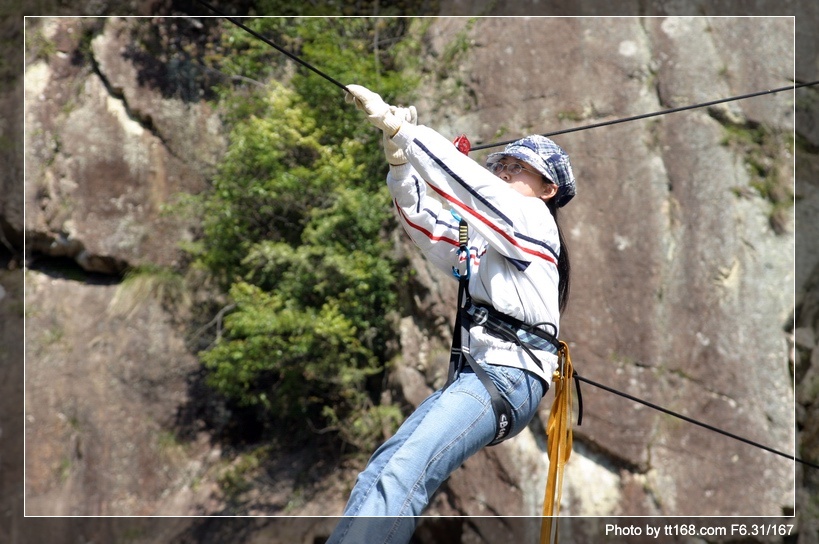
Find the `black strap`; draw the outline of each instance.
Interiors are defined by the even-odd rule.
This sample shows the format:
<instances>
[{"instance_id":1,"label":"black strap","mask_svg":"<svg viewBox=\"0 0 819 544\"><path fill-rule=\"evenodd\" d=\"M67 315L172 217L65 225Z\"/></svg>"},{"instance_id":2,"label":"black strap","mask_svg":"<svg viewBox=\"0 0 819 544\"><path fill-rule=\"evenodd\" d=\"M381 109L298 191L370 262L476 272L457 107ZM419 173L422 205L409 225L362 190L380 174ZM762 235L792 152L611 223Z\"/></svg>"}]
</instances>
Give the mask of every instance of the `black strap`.
<instances>
[{"instance_id":1,"label":"black strap","mask_svg":"<svg viewBox=\"0 0 819 544\"><path fill-rule=\"evenodd\" d=\"M458 279L459 287L457 300L458 306L454 327L447 381L444 388L448 387L459 374L463 366L462 348L464 339L468 334L461 334L464 329L462 315L460 309L469 303L468 283L471 272L470 259L468 244L468 225L466 221L453 211L453 215L459 222L459 257L464 258L464 270L453 267L453 275Z\"/></svg>"},{"instance_id":2,"label":"black strap","mask_svg":"<svg viewBox=\"0 0 819 544\"><path fill-rule=\"evenodd\" d=\"M464 342L468 337L468 329L471 324L471 317L462 311L465 307L473 306L468 291L468 285L470 273L468 241L468 228L465 220L459 219L459 249L466 262L465 269L462 274L455 269L453 271L459 282L458 299L459 308L456 314L447 380L444 389L451 385L463 369L464 364L468 364L489 393L496 423L495 435L489 446L496 445L507 438L511 429L512 407L483 368L478 364L469 352L468 346L464 347Z\"/></svg>"},{"instance_id":3,"label":"black strap","mask_svg":"<svg viewBox=\"0 0 819 544\"><path fill-rule=\"evenodd\" d=\"M578 374L574 371L573 377L575 384L577 396L578 403L578 407L577 426L582 426L583 408L583 403L580 385L580 381L581 379Z\"/></svg>"},{"instance_id":4,"label":"black strap","mask_svg":"<svg viewBox=\"0 0 819 544\"><path fill-rule=\"evenodd\" d=\"M463 364L462 349L462 329L463 329L461 312L457 311L454 327L449 365L447 377L447 381L443 389L445 389L453 382L460 372ZM459 305L465 293L466 285L465 280L459 280L459 287L458 297Z\"/></svg>"},{"instance_id":5,"label":"black strap","mask_svg":"<svg viewBox=\"0 0 819 544\"><path fill-rule=\"evenodd\" d=\"M500 312L493 308L476 305L470 300L463 306L461 311L467 314L464 318L477 325L482 325L488 333L507 341L514 343L525 350L541 369L543 368L539 360L533 355L532 350L545 351L557 355L560 349L560 344L556 336L540 327L547 326L557 330L554 324L546 322L534 325L528 325L521 321Z\"/></svg>"},{"instance_id":6,"label":"black strap","mask_svg":"<svg viewBox=\"0 0 819 544\"><path fill-rule=\"evenodd\" d=\"M468 228L465 220L459 219L459 250L466 263L463 273L453 267L453 273L459 282L458 299L459 308L456 314L447 379L444 389L451 385L463 369L464 364L468 364L489 393L496 421L496 433L489 445L496 445L507 438L511 429L511 406L484 369L472 356L464 342L468 337L471 326L475 324L483 325L488 333L515 344L524 350L531 359L543 370L543 366L532 350L546 351L557 354L561 346L555 335L540 327L547 326L557 332L555 325L550 323L530 325L489 307L478 306L473 303L468 291L468 284L470 273L468 241ZM550 384L541 379L544 385L544 395ZM575 380L578 392L580 400L579 382Z\"/></svg>"},{"instance_id":7,"label":"black strap","mask_svg":"<svg viewBox=\"0 0 819 544\"><path fill-rule=\"evenodd\" d=\"M468 314L464 314L459 310L456 315L447 380L444 389L450 386L464 369L464 364L468 364L489 393L496 423L494 439L487 445L491 446L498 444L507 438L511 429L512 408L510 404L502 394L487 373L469 352L469 348L464 346L463 342L468 336L468 329L469 323ZM459 281L459 302L463 301L463 305L472 303L467 288L468 279L462 277Z\"/></svg>"},{"instance_id":8,"label":"black strap","mask_svg":"<svg viewBox=\"0 0 819 544\"><path fill-rule=\"evenodd\" d=\"M475 360L469 352L464 352L463 357L487 390L490 396L492 407L496 417L496 430L495 435L489 446L495 445L506 439L511 429L511 404L503 397L495 384L484 369Z\"/></svg>"}]
</instances>

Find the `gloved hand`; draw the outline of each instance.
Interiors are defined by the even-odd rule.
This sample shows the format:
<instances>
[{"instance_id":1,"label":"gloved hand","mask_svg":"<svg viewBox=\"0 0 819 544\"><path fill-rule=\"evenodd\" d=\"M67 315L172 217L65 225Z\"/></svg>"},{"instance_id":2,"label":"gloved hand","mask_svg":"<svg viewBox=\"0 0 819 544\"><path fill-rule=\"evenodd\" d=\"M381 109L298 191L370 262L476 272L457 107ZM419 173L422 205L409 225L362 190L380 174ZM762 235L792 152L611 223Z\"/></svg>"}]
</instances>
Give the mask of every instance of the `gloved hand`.
<instances>
[{"instance_id":1,"label":"gloved hand","mask_svg":"<svg viewBox=\"0 0 819 544\"><path fill-rule=\"evenodd\" d=\"M386 132L383 132L382 141L387 162L391 165L396 166L407 163L408 161L404 152L398 145L393 142L392 138L388 136ZM393 106L390 106L390 113L397 118L402 120L402 122L408 122L414 125L417 124L417 110L413 105L406 108Z\"/></svg>"},{"instance_id":2,"label":"gloved hand","mask_svg":"<svg viewBox=\"0 0 819 544\"><path fill-rule=\"evenodd\" d=\"M382 130L383 134L382 142L388 163L394 166L402 165L408 162L402 149L393 142L392 138L398 131L404 122L408 122L412 124L417 124L417 111L413 105L406 108L388 105L378 94L358 85L347 85L348 92L345 97L346 102L354 102L357 108L368 114L368 119L373 125Z\"/></svg>"},{"instance_id":3,"label":"gloved hand","mask_svg":"<svg viewBox=\"0 0 819 544\"><path fill-rule=\"evenodd\" d=\"M365 112L368 116L368 120L375 126L383 131L387 137L392 137L398 132L404 120L395 115L388 104L379 95L360 85L346 85L347 93L344 98L348 102L354 102L357 108Z\"/></svg>"}]
</instances>

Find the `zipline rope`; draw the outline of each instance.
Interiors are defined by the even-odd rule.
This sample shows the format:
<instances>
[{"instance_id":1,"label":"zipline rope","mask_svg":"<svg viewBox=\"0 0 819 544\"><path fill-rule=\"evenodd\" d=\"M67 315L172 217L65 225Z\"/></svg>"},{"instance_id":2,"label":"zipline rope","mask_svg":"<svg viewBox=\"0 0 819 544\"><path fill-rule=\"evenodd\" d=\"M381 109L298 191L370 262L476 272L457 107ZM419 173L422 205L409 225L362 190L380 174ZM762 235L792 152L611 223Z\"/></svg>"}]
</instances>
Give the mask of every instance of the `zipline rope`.
<instances>
[{"instance_id":1,"label":"zipline rope","mask_svg":"<svg viewBox=\"0 0 819 544\"><path fill-rule=\"evenodd\" d=\"M549 137L584 130L601 127L689 110L711 106L723 103L791 90L803 87L819 85L819 80L809 82L805 82L779 88L754 92L731 97L643 114L587 125L545 133L541 136ZM347 92L346 86L307 62L293 54L231 17L224 14L203 0L196 0L201 4L230 22L271 46L291 59L312 71ZM471 151L479 150L506 145L517 140L517 139L471 146Z\"/></svg>"},{"instance_id":2,"label":"zipline rope","mask_svg":"<svg viewBox=\"0 0 819 544\"><path fill-rule=\"evenodd\" d=\"M296 62L309 69L318 75L342 89L347 91L346 86L336 80L290 52L279 46L272 41L261 35L235 19L226 15L202 0L196 0L201 4L220 16L267 44L274 48Z\"/></svg>"},{"instance_id":3,"label":"zipline rope","mask_svg":"<svg viewBox=\"0 0 819 544\"><path fill-rule=\"evenodd\" d=\"M650 113L637 115L593 124L575 127L542 134L542 136L549 137L584 130L606 126L663 115L699 108L707 107L731 101L736 101L768 94L772 94L780 92L819 84L819 80L815 81L805 82L779 88L761 91L685 106L662 110ZM506 145L517 140L508 140L506 141L473 146L471 150L477 150Z\"/></svg>"},{"instance_id":4,"label":"zipline rope","mask_svg":"<svg viewBox=\"0 0 819 544\"><path fill-rule=\"evenodd\" d=\"M637 120L734 101L805 87L819 85L819 80L815 81L799 83L794 85L756 92L680 107L592 124L542 134L547 137ZM819 469L819 465L806 461L792 455L787 454L675 412L583 377L575 373L574 378L609 392L615 394L715 432L734 439L803 464L810 467ZM346 86L295 55L287 51L268 39L233 18L222 13L212 6L202 0L196 1L232 23L318 75L347 92ZM502 142L472 146L471 151L504 145L517 140L510 140Z\"/></svg>"},{"instance_id":5,"label":"zipline rope","mask_svg":"<svg viewBox=\"0 0 819 544\"><path fill-rule=\"evenodd\" d=\"M767 451L786 458L803 464L813 468L819 469L819 465L804 460L734 434L708 424L702 422L626 393L596 382L575 373L574 377L578 380L641 404L709 430Z\"/></svg>"}]
</instances>

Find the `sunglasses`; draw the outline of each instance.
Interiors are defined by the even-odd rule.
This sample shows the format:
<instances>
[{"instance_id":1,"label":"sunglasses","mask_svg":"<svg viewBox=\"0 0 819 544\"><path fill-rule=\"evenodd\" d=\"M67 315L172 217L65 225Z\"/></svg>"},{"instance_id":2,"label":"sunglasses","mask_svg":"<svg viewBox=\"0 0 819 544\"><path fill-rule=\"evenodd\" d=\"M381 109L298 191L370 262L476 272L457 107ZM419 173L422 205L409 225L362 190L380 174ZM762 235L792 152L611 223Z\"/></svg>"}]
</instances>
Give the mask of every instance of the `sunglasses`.
<instances>
[{"instance_id":1,"label":"sunglasses","mask_svg":"<svg viewBox=\"0 0 819 544\"><path fill-rule=\"evenodd\" d=\"M522 171L526 171L538 176L541 176L541 174L523 167L523 166L516 162L504 163L496 162L487 166L487 167L494 175L500 175L505 170L512 176L519 174Z\"/></svg>"}]
</instances>

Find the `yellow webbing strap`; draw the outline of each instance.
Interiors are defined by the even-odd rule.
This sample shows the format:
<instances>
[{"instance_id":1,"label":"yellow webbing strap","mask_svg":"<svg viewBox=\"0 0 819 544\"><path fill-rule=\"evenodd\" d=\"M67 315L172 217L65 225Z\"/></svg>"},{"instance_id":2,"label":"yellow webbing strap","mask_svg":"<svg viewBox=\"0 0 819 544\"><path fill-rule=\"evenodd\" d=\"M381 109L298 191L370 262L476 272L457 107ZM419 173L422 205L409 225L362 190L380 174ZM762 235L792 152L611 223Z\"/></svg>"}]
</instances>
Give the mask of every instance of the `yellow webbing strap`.
<instances>
[{"instance_id":1,"label":"yellow webbing strap","mask_svg":"<svg viewBox=\"0 0 819 544\"><path fill-rule=\"evenodd\" d=\"M571 454L573 441L572 426L573 397L572 390L573 368L567 343L560 341L560 349L558 353L558 370L554 372L553 381L555 394L546 429L549 464L543 508L540 544L558 543L558 519L562 490L564 467Z\"/></svg>"}]
</instances>

